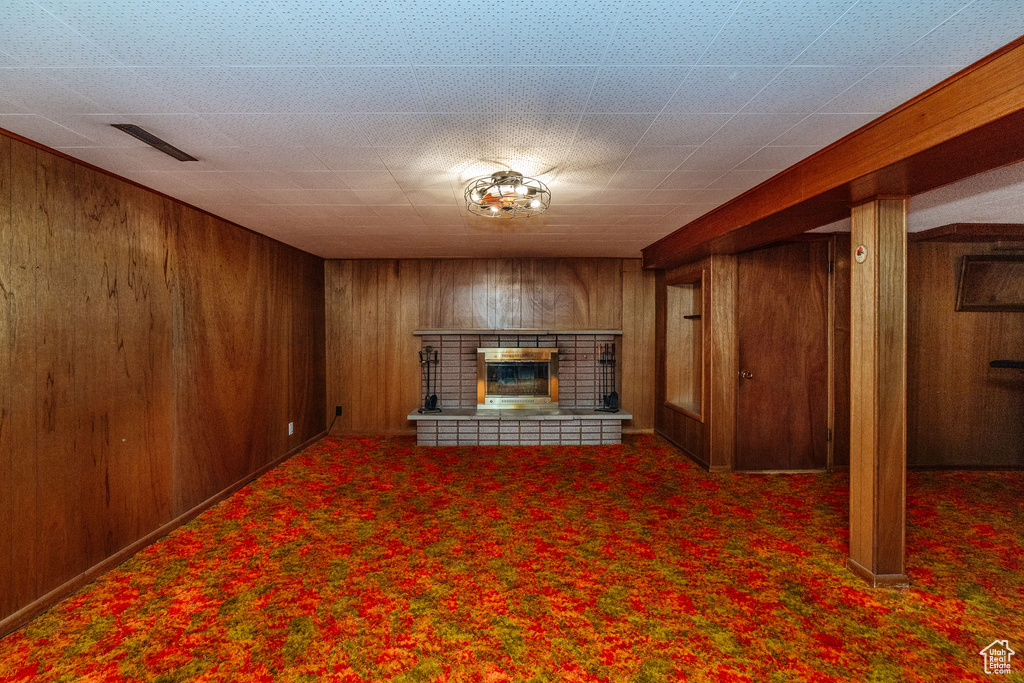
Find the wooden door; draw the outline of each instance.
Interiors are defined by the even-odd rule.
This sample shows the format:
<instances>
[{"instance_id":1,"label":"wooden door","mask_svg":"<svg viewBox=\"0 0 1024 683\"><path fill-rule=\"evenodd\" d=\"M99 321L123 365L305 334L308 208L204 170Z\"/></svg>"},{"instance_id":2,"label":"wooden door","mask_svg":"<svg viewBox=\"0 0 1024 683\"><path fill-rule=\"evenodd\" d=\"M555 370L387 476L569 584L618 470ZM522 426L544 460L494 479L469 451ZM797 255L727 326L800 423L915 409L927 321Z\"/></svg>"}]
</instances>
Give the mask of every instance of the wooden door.
<instances>
[{"instance_id":1,"label":"wooden door","mask_svg":"<svg viewBox=\"0 0 1024 683\"><path fill-rule=\"evenodd\" d=\"M828 396L827 329L828 241L790 243L743 254L738 257L737 316L740 376L737 380L736 470L786 470L823 469L827 466Z\"/></svg>"}]
</instances>

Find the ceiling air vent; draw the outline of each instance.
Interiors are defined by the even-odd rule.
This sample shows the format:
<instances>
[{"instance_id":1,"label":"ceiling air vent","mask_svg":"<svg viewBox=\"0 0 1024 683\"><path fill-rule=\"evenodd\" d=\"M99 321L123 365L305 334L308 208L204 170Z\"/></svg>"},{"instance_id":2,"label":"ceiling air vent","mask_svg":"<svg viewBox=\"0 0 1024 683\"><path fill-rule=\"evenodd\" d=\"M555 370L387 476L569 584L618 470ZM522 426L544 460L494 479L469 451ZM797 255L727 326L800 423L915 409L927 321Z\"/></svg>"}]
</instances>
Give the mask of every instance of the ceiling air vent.
<instances>
[{"instance_id":1,"label":"ceiling air vent","mask_svg":"<svg viewBox=\"0 0 1024 683\"><path fill-rule=\"evenodd\" d=\"M171 145L165 141L148 132L139 126L132 124L110 124L114 127L138 139L164 153L180 161L199 161L196 158Z\"/></svg>"}]
</instances>

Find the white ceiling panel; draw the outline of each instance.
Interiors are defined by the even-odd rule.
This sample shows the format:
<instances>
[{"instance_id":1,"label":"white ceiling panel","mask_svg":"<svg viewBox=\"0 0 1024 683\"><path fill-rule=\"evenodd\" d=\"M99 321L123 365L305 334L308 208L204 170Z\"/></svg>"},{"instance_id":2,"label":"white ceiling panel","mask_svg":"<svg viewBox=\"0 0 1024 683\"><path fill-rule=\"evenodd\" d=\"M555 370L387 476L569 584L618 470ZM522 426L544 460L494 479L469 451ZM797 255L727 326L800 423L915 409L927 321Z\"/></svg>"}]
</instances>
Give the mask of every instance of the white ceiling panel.
<instances>
[{"instance_id":1,"label":"white ceiling panel","mask_svg":"<svg viewBox=\"0 0 1024 683\"><path fill-rule=\"evenodd\" d=\"M291 33L307 55L316 65L329 66L408 64L408 58L405 46L392 12L378 0L347 0L341 3L334 0L273 0L275 5Z\"/></svg>"},{"instance_id":2,"label":"white ceiling panel","mask_svg":"<svg viewBox=\"0 0 1024 683\"><path fill-rule=\"evenodd\" d=\"M593 113L624 112L661 112L669 100L677 91L689 69L685 67L663 67L659 66L631 67L616 66L603 68L595 82L586 110Z\"/></svg>"},{"instance_id":3,"label":"white ceiling panel","mask_svg":"<svg viewBox=\"0 0 1024 683\"><path fill-rule=\"evenodd\" d=\"M743 112L760 113L811 113L817 111L825 104L858 81L869 72L870 67L813 67L791 66L784 70L743 108Z\"/></svg>"},{"instance_id":4,"label":"white ceiling panel","mask_svg":"<svg viewBox=\"0 0 1024 683\"><path fill-rule=\"evenodd\" d=\"M745 65L788 64L834 24L855 4L857 0L805 0L786 2L784 6L774 0L745 0L740 5L704 54L700 63L722 65L732 64Z\"/></svg>"},{"instance_id":5,"label":"white ceiling panel","mask_svg":"<svg viewBox=\"0 0 1024 683\"><path fill-rule=\"evenodd\" d=\"M738 111L773 80L783 68L778 66L698 66L692 68L676 93L665 107L665 112L692 113L714 113Z\"/></svg>"},{"instance_id":6,"label":"white ceiling panel","mask_svg":"<svg viewBox=\"0 0 1024 683\"><path fill-rule=\"evenodd\" d=\"M622 3L613 41L608 50L607 62L622 64L695 64L740 2L736 0L719 1L709 0L682 2L675 0L649 0L644 2L632 2Z\"/></svg>"},{"instance_id":7,"label":"white ceiling panel","mask_svg":"<svg viewBox=\"0 0 1024 683\"><path fill-rule=\"evenodd\" d=\"M487 9L478 18L483 33L490 33L494 39L491 48L499 53L507 51L507 63L524 65L545 64L601 64L609 48L609 42L622 11L622 0L519 0L507 6L508 20L493 21L489 15L496 9L492 3L484 3ZM503 36L499 27L506 27L509 33ZM497 41L502 38L510 40L505 45Z\"/></svg>"},{"instance_id":8,"label":"white ceiling panel","mask_svg":"<svg viewBox=\"0 0 1024 683\"><path fill-rule=\"evenodd\" d=\"M1023 33L1019 0L939 0L910 4L887 0L529 0L497 6L483 0L37 0L0 0L0 126L326 257L569 255L636 256L640 248L803 158ZM554 200L548 213L528 221L498 222L466 213L463 196L466 181L509 167L548 182ZM183 164L110 127L110 123L135 123L200 159ZM1019 208L1009 191L992 191L972 216L1006 216ZM948 210L928 209L930 221ZM942 205L964 207L961 197Z\"/></svg>"},{"instance_id":9,"label":"white ceiling panel","mask_svg":"<svg viewBox=\"0 0 1024 683\"><path fill-rule=\"evenodd\" d=\"M44 138L54 142L50 143L58 147L79 147L93 144L93 141L69 129L41 116L29 114L2 114L0 118L0 127L34 140Z\"/></svg>"},{"instance_id":10,"label":"white ceiling panel","mask_svg":"<svg viewBox=\"0 0 1024 683\"><path fill-rule=\"evenodd\" d=\"M355 66L347 67L325 66L318 69L336 96L339 110L357 112L409 112L424 111L424 102L418 81L423 79L423 75L414 72L410 66Z\"/></svg>"},{"instance_id":11,"label":"white ceiling panel","mask_svg":"<svg viewBox=\"0 0 1024 683\"><path fill-rule=\"evenodd\" d=\"M699 146L706 141L732 118L730 114L720 113L691 114L686 113L661 113L646 132L641 144L645 146Z\"/></svg>"},{"instance_id":12,"label":"white ceiling panel","mask_svg":"<svg viewBox=\"0 0 1024 683\"><path fill-rule=\"evenodd\" d=\"M1019 0L974 0L961 10L944 21L932 31L891 59L891 65L910 66L940 65L965 66L1024 34L1022 23L1022 8Z\"/></svg>"},{"instance_id":13,"label":"white ceiling panel","mask_svg":"<svg viewBox=\"0 0 1024 683\"><path fill-rule=\"evenodd\" d=\"M308 64L309 58L271 1L236 2L229 0L104 0L100 2L84 2L80 0L38 0L38 4L117 59L120 64L144 66L197 65L212 66Z\"/></svg>"},{"instance_id":14,"label":"white ceiling panel","mask_svg":"<svg viewBox=\"0 0 1024 683\"><path fill-rule=\"evenodd\" d=\"M884 63L967 5L972 0L933 0L896 5L886 0L860 0L843 17L795 60L797 64L831 65L842 64L876 65Z\"/></svg>"},{"instance_id":15,"label":"white ceiling panel","mask_svg":"<svg viewBox=\"0 0 1024 683\"><path fill-rule=\"evenodd\" d=\"M0 25L0 45L5 53L17 60L22 67L73 67L119 65L116 58L71 26L60 21L35 3L27 0L11 0L0 5L3 9Z\"/></svg>"}]
</instances>

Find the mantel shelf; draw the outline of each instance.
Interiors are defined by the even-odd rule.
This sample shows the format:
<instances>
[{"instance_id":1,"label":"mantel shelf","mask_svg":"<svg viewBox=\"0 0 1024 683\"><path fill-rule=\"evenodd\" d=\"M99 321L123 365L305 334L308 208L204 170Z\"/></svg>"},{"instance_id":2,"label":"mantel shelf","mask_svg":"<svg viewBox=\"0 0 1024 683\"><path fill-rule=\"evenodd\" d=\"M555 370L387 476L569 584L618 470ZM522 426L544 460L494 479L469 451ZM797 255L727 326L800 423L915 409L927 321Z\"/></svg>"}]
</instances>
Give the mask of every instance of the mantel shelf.
<instances>
[{"instance_id":1,"label":"mantel shelf","mask_svg":"<svg viewBox=\"0 0 1024 683\"><path fill-rule=\"evenodd\" d=\"M593 334L598 335L622 335L623 331L619 329L603 329L599 330L587 329L580 330L574 329L529 329L525 328L519 329L449 328L451 329L436 329L416 330L412 331L415 336L441 335L565 335Z\"/></svg>"}]
</instances>

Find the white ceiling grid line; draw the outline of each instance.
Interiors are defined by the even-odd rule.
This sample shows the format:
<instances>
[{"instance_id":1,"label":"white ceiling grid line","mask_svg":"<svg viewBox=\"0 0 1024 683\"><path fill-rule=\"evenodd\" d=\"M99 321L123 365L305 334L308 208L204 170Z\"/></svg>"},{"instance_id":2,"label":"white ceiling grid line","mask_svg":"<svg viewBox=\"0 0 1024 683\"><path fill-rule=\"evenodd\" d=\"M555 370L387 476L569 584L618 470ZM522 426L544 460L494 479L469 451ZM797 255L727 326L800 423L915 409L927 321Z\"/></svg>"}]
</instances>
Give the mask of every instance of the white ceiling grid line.
<instances>
[{"instance_id":1,"label":"white ceiling grid line","mask_svg":"<svg viewBox=\"0 0 1024 683\"><path fill-rule=\"evenodd\" d=\"M577 255L626 256L821 148L1024 32L1019 0L941 0L910 4L888 0L500 0L254 0L0 0L0 126L325 257ZM509 166L548 182L554 200L548 213L523 221L497 221L467 214L462 197L465 181ZM135 122L200 159L182 164L109 126ZM989 193L973 215L996 215L995 203L1017 208L1007 192ZM948 205L928 206L928 222L970 200L952 193Z\"/></svg>"}]
</instances>

